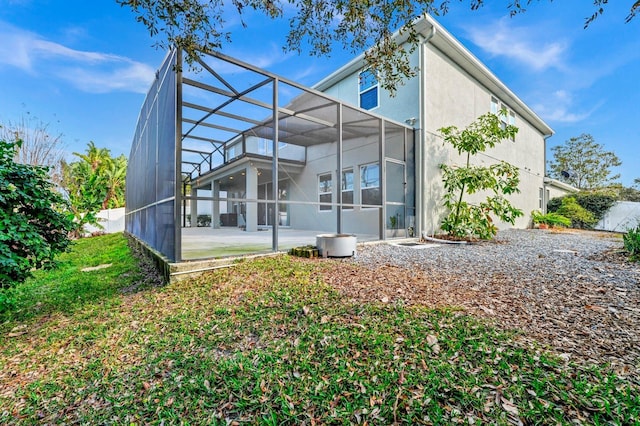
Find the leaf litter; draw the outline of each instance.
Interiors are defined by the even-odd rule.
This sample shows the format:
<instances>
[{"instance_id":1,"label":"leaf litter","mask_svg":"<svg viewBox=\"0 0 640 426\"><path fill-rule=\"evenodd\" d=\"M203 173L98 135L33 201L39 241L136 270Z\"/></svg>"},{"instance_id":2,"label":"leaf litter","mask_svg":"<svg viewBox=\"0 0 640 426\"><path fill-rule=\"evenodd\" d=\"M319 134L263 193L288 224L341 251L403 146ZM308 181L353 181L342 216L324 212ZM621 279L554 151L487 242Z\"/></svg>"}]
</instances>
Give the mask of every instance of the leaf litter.
<instances>
[{"instance_id":1,"label":"leaf litter","mask_svg":"<svg viewBox=\"0 0 640 426\"><path fill-rule=\"evenodd\" d=\"M521 331L519 338L522 342L541 344L568 360L592 364L610 364L618 375L640 377L640 264L630 262L620 251L622 243L609 234L575 231L570 234L545 232L537 241L534 231L513 231L496 244L490 243L453 247L440 247L430 250L413 250L391 245L373 245L362 248L356 260L334 260L332 266L323 273L323 278L348 299L358 302L382 300L386 303L397 303L438 308L454 307L476 316L488 319L500 328ZM569 237L575 244L551 254L540 245L560 246ZM586 250L590 240L615 242L598 246L592 253ZM535 242L523 248L517 241L523 234ZM424 260L430 256L437 257L431 263ZM517 263L525 258L524 264Z\"/></svg>"},{"instance_id":2,"label":"leaf litter","mask_svg":"<svg viewBox=\"0 0 640 426\"><path fill-rule=\"evenodd\" d=\"M524 401L541 406L546 412L565 409L562 419L590 419L585 413L572 406L591 407L594 412L603 411L604 401L567 401L537 398L544 392L525 382L527 398L508 391L510 385L525 377L510 348L499 340L481 344L470 353L468 347L451 350L454 315L429 326L429 315L416 319L398 306L409 305L443 308L458 307L461 313L488 318L501 328L524 330L519 338L525 343L542 342L571 359L600 360L595 349L585 357L560 345L552 345L544 338L563 338L559 320L580 329L548 307L559 301L546 293L526 311L522 293L506 291L517 287L509 273L484 267L472 274L468 265L462 273L443 268L399 266L392 258L379 258L381 266L373 267L351 261L291 260L293 267L280 260L244 264L241 268L218 271L197 280L122 296L122 305L87 316L68 317L58 314L29 329L28 336L18 336L13 358L3 360L0 382L7 386L0 396L13 404L10 413L34 413L41 423L80 422L103 412L114 423L138 423L190 413L204 413L228 424L252 423L286 406L297 424L320 424L352 422L378 424L400 422L410 414L442 409L441 420L425 416L418 423L484 423L523 424L520 417L529 418ZM327 293L317 283L328 283L339 292L338 299L355 302L347 313L323 304ZM618 281L613 290L600 281L598 294L637 297L637 289ZM616 311L585 308L586 301L569 304L570 308L615 318ZM452 368L416 382L416 372L428 372L442 360ZM484 379L490 383L461 383L452 373ZM462 340L473 347L475 323L464 322L469 334ZM310 404L306 388L325 395L318 405ZM382 304L382 311L397 318L390 320L366 312ZM82 385L75 390L47 391L68 382ZM589 300L588 306L609 306L605 300ZM384 350L380 358L374 358L371 343ZM302 324L320 324L305 336ZM121 413L133 409L142 417L129 417ZM537 358L532 365L555 369ZM546 390L555 398L566 390ZM216 408L203 408L203 401L212 401ZM478 410L469 405L474 398L480 400ZM291 386L299 390L294 394L282 393ZM322 371L319 378L309 376L314 369ZM424 387L439 389L429 397ZM41 402L29 400L30 394L38 394ZM264 353L271 348L276 362ZM350 415L345 406L359 407ZM615 304L618 315L626 310ZM600 260L603 271L612 270ZM258 382L260 394L252 396ZM206 392L206 399L199 398L199 392ZM545 323L555 330L543 330ZM475 247L490 250L491 245ZM385 374L387 386L380 382Z\"/></svg>"}]
</instances>

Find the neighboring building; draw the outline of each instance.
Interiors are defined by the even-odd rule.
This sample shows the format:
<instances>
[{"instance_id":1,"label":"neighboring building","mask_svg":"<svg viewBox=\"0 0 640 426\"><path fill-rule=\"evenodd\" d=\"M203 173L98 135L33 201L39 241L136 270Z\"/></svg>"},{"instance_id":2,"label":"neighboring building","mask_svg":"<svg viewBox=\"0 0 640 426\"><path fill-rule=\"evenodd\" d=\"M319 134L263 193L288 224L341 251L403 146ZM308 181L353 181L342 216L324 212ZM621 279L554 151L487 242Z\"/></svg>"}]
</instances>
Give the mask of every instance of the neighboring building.
<instances>
[{"instance_id":1,"label":"neighboring building","mask_svg":"<svg viewBox=\"0 0 640 426\"><path fill-rule=\"evenodd\" d=\"M540 194L541 206L538 210L544 213L546 213L547 204L551 199L561 197L567 195L576 193L580 191L579 189L571 185L549 177L546 177L544 181L545 185L545 192Z\"/></svg>"},{"instance_id":2,"label":"neighboring building","mask_svg":"<svg viewBox=\"0 0 640 426\"><path fill-rule=\"evenodd\" d=\"M90 234L95 232L108 234L121 232L125 230L125 210L124 206L119 208L107 209L99 211L96 216L99 226L95 226L87 223L84 228L86 234Z\"/></svg>"},{"instance_id":3,"label":"neighboring building","mask_svg":"<svg viewBox=\"0 0 640 426\"><path fill-rule=\"evenodd\" d=\"M430 234L437 231L443 214L440 163L464 165L464 160L450 147L444 146L437 129L451 124L463 128L483 114L507 109L503 122L519 127L517 136L474 158L475 163L488 164L503 160L520 168L521 193L510 197L514 205L526 213L515 225L524 228L530 223L529 213L545 204L545 140L553 131L473 55L429 16L416 23L423 41L410 59L420 71L417 76L406 81L393 98L383 90L360 56L318 83L313 90L216 52L201 61L203 73L188 76L171 71L181 64L180 52L170 51L143 106L132 148L127 178L127 231L173 261L208 255L201 249L194 256L183 249L188 221L194 225L204 202L212 216L209 240L197 240L199 247L211 247L208 256L281 249L297 243L313 243L308 236L323 232L356 234L360 240L382 239ZM235 229L251 235L251 243L225 253L213 250L241 237L227 233ZM295 231L298 238L285 239Z\"/></svg>"}]
</instances>

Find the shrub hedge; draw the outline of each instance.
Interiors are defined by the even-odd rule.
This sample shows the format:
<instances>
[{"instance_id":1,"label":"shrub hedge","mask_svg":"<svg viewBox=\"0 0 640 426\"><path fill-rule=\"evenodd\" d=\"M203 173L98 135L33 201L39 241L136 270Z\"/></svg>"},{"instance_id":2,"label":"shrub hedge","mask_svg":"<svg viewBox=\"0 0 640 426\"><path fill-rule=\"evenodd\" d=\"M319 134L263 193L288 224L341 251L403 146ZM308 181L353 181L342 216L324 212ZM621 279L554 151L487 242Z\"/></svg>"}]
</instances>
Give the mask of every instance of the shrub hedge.
<instances>
[{"instance_id":1,"label":"shrub hedge","mask_svg":"<svg viewBox=\"0 0 640 426\"><path fill-rule=\"evenodd\" d=\"M571 219L574 227L589 229L593 227L615 203L618 197L610 191L593 191L589 192L583 192L550 199L547 205L547 211L550 213L558 213ZM574 202L580 207L590 213L591 217L573 205ZM576 217L572 217L568 215L569 211ZM573 201L564 201L571 198ZM563 208L564 203L569 203Z\"/></svg>"}]
</instances>

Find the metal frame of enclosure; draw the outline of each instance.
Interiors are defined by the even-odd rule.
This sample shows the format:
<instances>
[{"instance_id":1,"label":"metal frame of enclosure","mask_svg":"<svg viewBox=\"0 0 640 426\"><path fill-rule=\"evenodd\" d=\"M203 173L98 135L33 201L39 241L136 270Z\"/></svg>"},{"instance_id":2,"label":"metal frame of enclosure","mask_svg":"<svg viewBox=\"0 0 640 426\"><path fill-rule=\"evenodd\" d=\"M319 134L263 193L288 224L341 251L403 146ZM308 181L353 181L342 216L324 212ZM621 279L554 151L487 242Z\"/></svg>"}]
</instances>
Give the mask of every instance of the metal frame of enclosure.
<instances>
[{"instance_id":1,"label":"metal frame of enclosure","mask_svg":"<svg viewBox=\"0 0 640 426\"><path fill-rule=\"evenodd\" d=\"M412 236L415 217L414 133L412 128L349 105L322 93L219 53L204 54L195 63L196 71L182 64L182 52L173 49L167 55L142 106L129 158L126 198L126 231L173 262L195 259L283 250L292 246L311 243L310 236L320 233L353 233L361 240Z\"/></svg>"}]
</instances>

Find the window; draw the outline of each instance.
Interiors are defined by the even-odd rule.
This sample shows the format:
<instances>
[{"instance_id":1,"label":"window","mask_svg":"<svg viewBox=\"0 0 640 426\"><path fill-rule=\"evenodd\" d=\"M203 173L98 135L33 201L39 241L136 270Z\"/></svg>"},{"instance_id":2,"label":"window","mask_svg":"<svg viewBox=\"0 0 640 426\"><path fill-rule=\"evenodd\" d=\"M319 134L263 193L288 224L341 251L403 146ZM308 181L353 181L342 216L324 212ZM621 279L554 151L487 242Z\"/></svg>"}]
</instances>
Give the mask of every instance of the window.
<instances>
[{"instance_id":1,"label":"window","mask_svg":"<svg viewBox=\"0 0 640 426\"><path fill-rule=\"evenodd\" d=\"M332 203L332 176L330 172L325 174L319 175L318 179L319 187L318 185L319 201L321 203ZM331 211L333 206L329 205L320 205L319 208L320 211Z\"/></svg>"},{"instance_id":2,"label":"window","mask_svg":"<svg viewBox=\"0 0 640 426\"><path fill-rule=\"evenodd\" d=\"M497 115L499 111L499 103L497 99L493 97L491 97L491 113Z\"/></svg>"},{"instance_id":3,"label":"window","mask_svg":"<svg viewBox=\"0 0 640 426\"><path fill-rule=\"evenodd\" d=\"M365 70L359 74L359 103L361 108L369 110L378 107L378 82L376 76L369 70Z\"/></svg>"},{"instance_id":4,"label":"window","mask_svg":"<svg viewBox=\"0 0 640 426\"><path fill-rule=\"evenodd\" d=\"M361 204L366 205L381 205L380 178L380 168L378 163L371 164L360 166L360 177L361 199Z\"/></svg>"},{"instance_id":5,"label":"window","mask_svg":"<svg viewBox=\"0 0 640 426\"><path fill-rule=\"evenodd\" d=\"M500 125L502 130L505 130L507 126L507 119L505 114L504 111L501 111L499 115L500 119Z\"/></svg>"},{"instance_id":6,"label":"window","mask_svg":"<svg viewBox=\"0 0 640 426\"><path fill-rule=\"evenodd\" d=\"M543 213L544 199L544 190L541 186L539 189L539 208Z\"/></svg>"},{"instance_id":7,"label":"window","mask_svg":"<svg viewBox=\"0 0 640 426\"><path fill-rule=\"evenodd\" d=\"M516 120L515 113L511 110L504 104L500 102L497 98L492 96L491 99L490 112L499 116L500 120L501 128L504 130L508 125L515 126ZM515 142L515 137L511 139Z\"/></svg>"},{"instance_id":8,"label":"window","mask_svg":"<svg viewBox=\"0 0 640 426\"><path fill-rule=\"evenodd\" d=\"M352 167L351 168L343 170L342 175L341 187L342 193L342 204L353 204L354 175ZM353 206L349 205L344 205L343 209L347 210L353 209Z\"/></svg>"},{"instance_id":9,"label":"window","mask_svg":"<svg viewBox=\"0 0 640 426\"><path fill-rule=\"evenodd\" d=\"M504 129L509 125L514 126L515 124L515 115L513 111L507 109L506 106L502 105L502 108L499 115L501 120L501 125L502 129Z\"/></svg>"}]
</instances>

